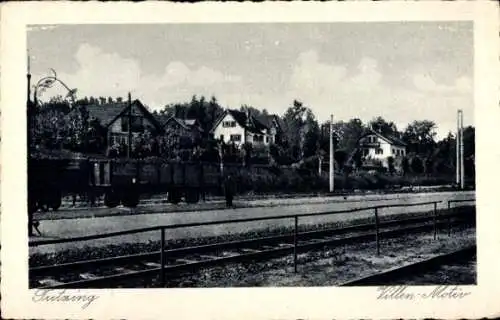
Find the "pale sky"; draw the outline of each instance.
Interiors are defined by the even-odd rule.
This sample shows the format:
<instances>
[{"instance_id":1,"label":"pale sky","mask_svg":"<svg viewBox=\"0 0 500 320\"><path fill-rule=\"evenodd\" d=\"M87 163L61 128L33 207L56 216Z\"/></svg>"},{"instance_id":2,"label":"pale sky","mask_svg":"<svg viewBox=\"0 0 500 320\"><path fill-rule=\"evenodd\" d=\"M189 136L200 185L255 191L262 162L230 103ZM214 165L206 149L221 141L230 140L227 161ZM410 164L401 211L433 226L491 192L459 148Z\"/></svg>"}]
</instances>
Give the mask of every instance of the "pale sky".
<instances>
[{"instance_id":1,"label":"pale sky","mask_svg":"<svg viewBox=\"0 0 500 320\"><path fill-rule=\"evenodd\" d=\"M281 115L296 98L312 109L319 121L326 121L333 112L336 121L359 118L365 122L379 115L396 123L402 131L410 121L428 119L437 123L439 138L456 128L456 109L464 109L464 125L473 124L473 35L472 22L402 22L380 23L357 23L202 24L123 25L76 25L32 26L28 33L28 47L30 51L33 80L37 80L52 68L67 85L78 89L77 97L92 96L126 96L128 91L152 109L159 109L169 103L190 101L193 94L209 96L214 95L224 107L239 108L243 103ZM64 91L53 88L42 95L42 100Z\"/></svg>"}]
</instances>

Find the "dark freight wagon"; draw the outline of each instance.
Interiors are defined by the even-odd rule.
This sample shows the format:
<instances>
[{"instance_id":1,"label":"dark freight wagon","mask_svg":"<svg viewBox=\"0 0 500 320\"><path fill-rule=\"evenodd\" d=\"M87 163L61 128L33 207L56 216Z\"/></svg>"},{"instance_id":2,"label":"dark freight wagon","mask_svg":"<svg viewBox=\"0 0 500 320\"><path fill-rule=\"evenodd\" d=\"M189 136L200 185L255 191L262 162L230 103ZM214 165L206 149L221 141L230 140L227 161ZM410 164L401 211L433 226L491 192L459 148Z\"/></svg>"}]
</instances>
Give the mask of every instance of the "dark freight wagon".
<instances>
[{"instance_id":1,"label":"dark freight wagon","mask_svg":"<svg viewBox=\"0 0 500 320\"><path fill-rule=\"evenodd\" d=\"M28 165L28 200L30 213L40 209L45 211L49 209L57 210L61 204L62 196L68 194L84 194L90 197L103 195L106 207L114 207L120 204L129 207L135 207L138 203L141 194L168 194L169 203L178 203L184 198L185 202L193 203L198 202L201 196L208 192L216 192L221 187L221 175L219 165L210 163L167 162L160 159L150 160L72 159L67 160L55 159L36 159L30 158Z\"/></svg>"}]
</instances>

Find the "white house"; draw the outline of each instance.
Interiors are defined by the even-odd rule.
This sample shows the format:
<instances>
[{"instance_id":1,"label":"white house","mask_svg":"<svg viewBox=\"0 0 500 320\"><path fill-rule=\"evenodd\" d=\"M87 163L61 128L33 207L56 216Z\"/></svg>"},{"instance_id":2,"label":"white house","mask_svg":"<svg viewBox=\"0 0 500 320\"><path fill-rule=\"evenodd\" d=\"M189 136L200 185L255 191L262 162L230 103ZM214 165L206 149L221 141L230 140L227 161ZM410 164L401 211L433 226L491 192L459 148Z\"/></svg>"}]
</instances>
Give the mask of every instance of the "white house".
<instances>
[{"instance_id":1,"label":"white house","mask_svg":"<svg viewBox=\"0 0 500 320\"><path fill-rule=\"evenodd\" d=\"M211 131L213 135L214 139L220 140L226 143L233 143L238 146L240 146L247 142L256 145L263 145L265 146L275 142L278 131L278 122L275 115L263 116L259 119L247 112L228 109L217 119Z\"/></svg>"},{"instance_id":2,"label":"white house","mask_svg":"<svg viewBox=\"0 0 500 320\"><path fill-rule=\"evenodd\" d=\"M398 138L381 134L375 131L371 130L361 137L358 141L358 148L362 149L362 154L363 158L368 159L377 160L381 161L383 165L386 165L387 157L394 157L392 158L402 157L406 155L406 144Z\"/></svg>"}]
</instances>

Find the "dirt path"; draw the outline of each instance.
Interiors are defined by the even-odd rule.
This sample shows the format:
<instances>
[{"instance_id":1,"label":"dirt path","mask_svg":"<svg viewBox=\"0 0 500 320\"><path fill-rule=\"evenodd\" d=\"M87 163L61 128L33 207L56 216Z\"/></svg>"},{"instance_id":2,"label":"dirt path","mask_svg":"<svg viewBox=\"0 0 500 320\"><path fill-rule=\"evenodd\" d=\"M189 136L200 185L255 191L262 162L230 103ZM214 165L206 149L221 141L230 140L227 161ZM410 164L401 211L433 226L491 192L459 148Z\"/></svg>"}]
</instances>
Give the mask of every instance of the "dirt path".
<instances>
[{"instance_id":1,"label":"dirt path","mask_svg":"<svg viewBox=\"0 0 500 320\"><path fill-rule=\"evenodd\" d=\"M156 226L209 221L222 221L230 219L239 219L259 217L281 216L295 214L346 210L380 205L403 204L412 204L431 201L445 201L438 204L438 209L443 209L447 207L446 200L464 198L465 194L437 194L431 195L427 194L406 198L383 200L366 203L347 202L343 203L334 203L306 204L292 206L276 207L228 209L197 212L184 212L156 214L118 216L94 218L53 220L42 221L40 228L43 233L43 237L36 237L29 240L36 240L66 238L91 235ZM167 230L166 239L185 239L243 233L252 231L286 227L291 227L294 219L288 219L266 220L262 221L204 226ZM159 231L141 233L83 242L62 244L31 248L29 252L51 252L88 246L103 246L111 244L132 243L140 243L159 240L160 235ZM373 209L347 213L319 216L299 219L299 225L313 225L323 223L332 223L357 219L373 218ZM379 210L380 217L401 214L432 211L433 204L419 206L388 208Z\"/></svg>"}]
</instances>

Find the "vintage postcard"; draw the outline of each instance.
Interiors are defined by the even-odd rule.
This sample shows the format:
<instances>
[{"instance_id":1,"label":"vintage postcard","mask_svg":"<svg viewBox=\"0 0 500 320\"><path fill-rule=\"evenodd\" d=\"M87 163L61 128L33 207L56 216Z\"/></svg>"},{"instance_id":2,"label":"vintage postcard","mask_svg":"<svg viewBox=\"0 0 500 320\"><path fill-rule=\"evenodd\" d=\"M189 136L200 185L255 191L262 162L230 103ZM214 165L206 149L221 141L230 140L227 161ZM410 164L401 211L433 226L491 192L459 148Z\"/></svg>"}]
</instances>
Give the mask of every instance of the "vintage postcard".
<instances>
[{"instance_id":1,"label":"vintage postcard","mask_svg":"<svg viewBox=\"0 0 500 320\"><path fill-rule=\"evenodd\" d=\"M498 99L499 9L493 2L258 3L203 3L186 5L169 3L43 3L12 3L2 7L1 86L1 183L1 286L3 315L8 318L123 318L130 319L173 318L250 319L345 318L474 318L499 316L500 278L498 192L500 144L494 133L500 119Z\"/></svg>"}]
</instances>

